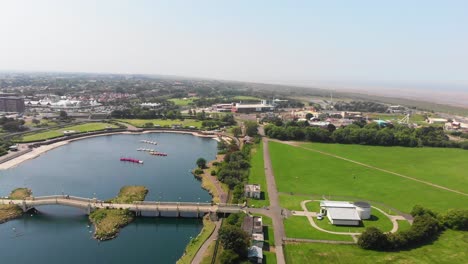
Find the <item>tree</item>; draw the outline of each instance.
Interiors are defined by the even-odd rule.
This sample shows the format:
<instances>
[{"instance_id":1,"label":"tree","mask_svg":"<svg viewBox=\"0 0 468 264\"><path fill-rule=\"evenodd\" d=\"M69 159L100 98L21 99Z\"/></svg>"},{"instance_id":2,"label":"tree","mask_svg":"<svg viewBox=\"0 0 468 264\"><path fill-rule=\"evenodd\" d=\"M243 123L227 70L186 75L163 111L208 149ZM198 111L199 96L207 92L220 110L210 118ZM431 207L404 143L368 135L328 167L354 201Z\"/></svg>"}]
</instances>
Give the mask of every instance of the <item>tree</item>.
<instances>
[{"instance_id":1,"label":"tree","mask_svg":"<svg viewBox=\"0 0 468 264\"><path fill-rule=\"evenodd\" d=\"M59 114L60 119L67 119L68 117L68 115L66 111L62 110L61 110Z\"/></svg>"},{"instance_id":2,"label":"tree","mask_svg":"<svg viewBox=\"0 0 468 264\"><path fill-rule=\"evenodd\" d=\"M383 250L388 248L388 241L387 237L382 231L375 227L369 227L362 233L358 240L358 245L362 248L366 249L379 250Z\"/></svg>"},{"instance_id":3,"label":"tree","mask_svg":"<svg viewBox=\"0 0 468 264\"><path fill-rule=\"evenodd\" d=\"M193 114L192 109L189 109L188 111L188 115L192 116Z\"/></svg>"},{"instance_id":4,"label":"tree","mask_svg":"<svg viewBox=\"0 0 468 264\"><path fill-rule=\"evenodd\" d=\"M309 120L312 118L313 118L313 114L309 113L307 113L305 117L308 121Z\"/></svg>"},{"instance_id":5,"label":"tree","mask_svg":"<svg viewBox=\"0 0 468 264\"><path fill-rule=\"evenodd\" d=\"M258 124L256 122L250 121L246 121L245 124L246 134L251 137L253 137L257 135L258 133Z\"/></svg>"},{"instance_id":6,"label":"tree","mask_svg":"<svg viewBox=\"0 0 468 264\"><path fill-rule=\"evenodd\" d=\"M447 213L443 215L442 220L445 226L452 229L459 230L463 230L467 231L468 229L468 210L460 209L452 209L447 212Z\"/></svg>"},{"instance_id":7,"label":"tree","mask_svg":"<svg viewBox=\"0 0 468 264\"><path fill-rule=\"evenodd\" d=\"M234 264L238 263L239 257L239 255L235 252L232 250L225 250L221 253L220 258L220 263L227 264Z\"/></svg>"},{"instance_id":8,"label":"tree","mask_svg":"<svg viewBox=\"0 0 468 264\"><path fill-rule=\"evenodd\" d=\"M248 234L243 231L240 227L229 225L225 225L227 226L222 227L219 233L219 238L222 245L225 250L232 250L236 253L241 257L247 257L247 251L250 241Z\"/></svg>"},{"instance_id":9,"label":"tree","mask_svg":"<svg viewBox=\"0 0 468 264\"><path fill-rule=\"evenodd\" d=\"M232 132L235 138L236 136L236 138L239 137L242 133L242 131L240 127L237 126L232 128Z\"/></svg>"},{"instance_id":10,"label":"tree","mask_svg":"<svg viewBox=\"0 0 468 264\"><path fill-rule=\"evenodd\" d=\"M203 158L199 158L196 162L197 166L202 169L206 168L206 160Z\"/></svg>"}]
</instances>

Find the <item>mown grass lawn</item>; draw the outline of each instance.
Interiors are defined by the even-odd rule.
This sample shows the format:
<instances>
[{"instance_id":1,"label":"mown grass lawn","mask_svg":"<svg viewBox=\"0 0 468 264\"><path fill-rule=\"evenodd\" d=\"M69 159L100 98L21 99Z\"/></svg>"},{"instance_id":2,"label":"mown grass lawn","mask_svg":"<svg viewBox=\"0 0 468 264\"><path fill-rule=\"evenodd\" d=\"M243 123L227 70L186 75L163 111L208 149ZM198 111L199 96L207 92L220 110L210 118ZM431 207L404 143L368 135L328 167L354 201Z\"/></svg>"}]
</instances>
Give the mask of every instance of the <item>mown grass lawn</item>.
<instances>
[{"instance_id":1,"label":"mown grass lawn","mask_svg":"<svg viewBox=\"0 0 468 264\"><path fill-rule=\"evenodd\" d=\"M332 234L320 231L311 226L306 216L291 216L284 220L284 225L286 237L291 238L311 239L316 240L324 240L347 241L354 241L350 235L340 235Z\"/></svg>"},{"instance_id":2,"label":"mown grass lawn","mask_svg":"<svg viewBox=\"0 0 468 264\"><path fill-rule=\"evenodd\" d=\"M389 147L337 144L305 143L304 147L318 150L333 154L367 164L401 174L426 181L446 187L468 193L468 178L466 173L468 170L468 151L454 148L431 148L427 147L421 148Z\"/></svg>"},{"instance_id":3,"label":"mown grass lawn","mask_svg":"<svg viewBox=\"0 0 468 264\"><path fill-rule=\"evenodd\" d=\"M335 195L352 197L357 200L366 200L380 202L405 212L410 212L413 206L418 204L444 213L449 208L468 208L468 197L463 195L451 192L408 179L353 163L333 157L296 147L275 142L269 142L270 153L277 186L280 192L317 195ZM419 166L419 170L427 171L433 167L423 167ZM407 161L401 159L394 168ZM456 166L468 166L468 162L464 161L464 165L453 165ZM446 159L446 167L451 165ZM374 153L375 157L380 154Z\"/></svg>"},{"instance_id":4,"label":"mown grass lawn","mask_svg":"<svg viewBox=\"0 0 468 264\"><path fill-rule=\"evenodd\" d=\"M185 98L187 99L179 98L174 98L167 100L173 102L174 102L175 105L180 106L187 106L194 103L192 102L196 99L199 99L196 97L192 97L190 98Z\"/></svg>"},{"instance_id":5,"label":"mown grass lawn","mask_svg":"<svg viewBox=\"0 0 468 264\"><path fill-rule=\"evenodd\" d=\"M107 123L94 122L88 123L78 125L68 126L62 128L50 130L42 132L29 134L25 135L19 142L26 142L42 140L63 136L63 131L69 130L73 130L79 132L90 132L95 131L104 130L108 128L117 128L117 126Z\"/></svg>"},{"instance_id":6,"label":"mown grass lawn","mask_svg":"<svg viewBox=\"0 0 468 264\"><path fill-rule=\"evenodd\" d=\"M175 124L180 124L185 127L193 126L197 128L201 128L201 122L197 120L191 119L185 119L182 121L177 119L173 120L167 119L166 120L160 119L119 119L118 121L130 124L137 127L144 127L146 123L153 123L154 126L158 125L162 127L170 127Z\"/></svg>"},{"instance_id":7,"label":"mown grass lawn","mask_svg":"<svg viewBox=\"0 0 468 264\"><path fill-rule=\"evenodd\" d=\"M410 250L397 252L380 252L362 249L355 245L339 245L316 243L293 243L285 245L285 254L286 262L291 264L314 263L365 263L373 264L376 263L426 263L465 263L468 258L468 232L447 230L436 241L429 245Z\"/></svg>"},{"instance_id":8,"label":"mown grass lawn","mask_svg":"<svg viewBox=\"0 0 468 264\"><path fill-rule=\"evenodd\" d=\"M310 195L294 194L280 193L279 196L280 202L280 206L287 209L297 211L303 211L302 207L301 206L301 202L305 200L320 200L321 198L320 196L316 195ZM277 177L275 174L275 178ZM308 209L311 211L313 210Z\"/></svg>"},{"instance_id":9,"label":"mown grass lawn","mask_svg":"<svg viewBox=\"0 0 468 264\"><path fill-rule=\"evenodd\" d=\"M261 189L262 193L262 199L259 200L250 198L248 200L248 204L257 207L269 206L269 199L266 181L264 165L263 152L263 143L261 142L254 148L251 159L251 165L248 182L251 184L260 184Z\"/></svg>"},{"instance_id":10,"label":"mown grass lawn","mask_svg":"<svg viewBox=\"0 0 468 264\"><path fill-rule=\"evenodd\" d=\"M411 228L411 224L408 221L404 220L397 220L398 226L398 231L405 231L410 229Z\"/></svg>"}]
</instances>

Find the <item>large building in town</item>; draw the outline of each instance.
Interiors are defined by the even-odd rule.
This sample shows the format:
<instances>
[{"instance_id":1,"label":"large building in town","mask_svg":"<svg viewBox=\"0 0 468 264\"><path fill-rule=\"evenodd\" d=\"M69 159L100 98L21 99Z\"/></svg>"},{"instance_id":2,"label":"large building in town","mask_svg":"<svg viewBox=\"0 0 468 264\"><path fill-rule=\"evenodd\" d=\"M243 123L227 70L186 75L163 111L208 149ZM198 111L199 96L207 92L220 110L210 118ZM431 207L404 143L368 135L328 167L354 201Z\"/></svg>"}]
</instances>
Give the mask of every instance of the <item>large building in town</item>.
<instances>
[{"instance_id":1,"label":"large building in town","mask_svg":"<svg viewBox=\"0 0 468 264\"><path fill-rule=\"evenodd\" d=\"M17 94L0 94L0 112L11 112L22 113L25 111L25 107L24 98L16 95Z\"/></svg>"}]
</instances>

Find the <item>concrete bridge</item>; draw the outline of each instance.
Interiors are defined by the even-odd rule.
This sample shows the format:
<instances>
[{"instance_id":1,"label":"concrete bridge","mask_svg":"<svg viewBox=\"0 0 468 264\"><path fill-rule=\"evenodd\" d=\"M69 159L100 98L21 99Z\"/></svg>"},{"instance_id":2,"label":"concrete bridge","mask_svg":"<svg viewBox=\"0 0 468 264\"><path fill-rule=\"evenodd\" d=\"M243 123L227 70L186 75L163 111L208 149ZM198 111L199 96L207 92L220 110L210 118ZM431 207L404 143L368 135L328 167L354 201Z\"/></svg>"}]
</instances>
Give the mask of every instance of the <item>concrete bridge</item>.
<instances>
[{"instance_id":1,"label":"concrete bridge","mask_svg":"<svg viewBox=\"0 0 468 264\"><path fill-rule=\"evenodd\" d=\"M242 205L238 204L230 204L220 203L216 204L212 203L182 202L169 202L147 201L128 203L109 203L100 200L66 195L53 195L51 196L47 196L31 197L23 200L3 199L5 198L0 199L0 203L5 204L15 204L21 207L24 212L37 207L47 205L59 205L77 208L84 210L88 214L97 209L127 209L136 213L136 215L140 215L144 213L149 215L160 216L165 213L173 213L177 217L181 217L183 213L191 213L199 217L206 213L214 214L221 213L237 213L243 211Z\"/></svg>"}]
</instances>

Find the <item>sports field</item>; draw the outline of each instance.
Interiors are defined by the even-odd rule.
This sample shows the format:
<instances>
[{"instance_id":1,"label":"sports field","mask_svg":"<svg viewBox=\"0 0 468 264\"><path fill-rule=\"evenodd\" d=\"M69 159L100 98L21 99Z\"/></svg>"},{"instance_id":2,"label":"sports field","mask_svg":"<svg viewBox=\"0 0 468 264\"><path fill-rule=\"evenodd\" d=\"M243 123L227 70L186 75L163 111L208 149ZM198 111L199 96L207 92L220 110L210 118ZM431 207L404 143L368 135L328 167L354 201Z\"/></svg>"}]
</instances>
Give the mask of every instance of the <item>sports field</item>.
<instances>
[{"instance_id":1,"label":"sports field","mask_svg":"<svg viewBox=\"0 0 468 264\"><path fill-rule=\"evenodd\" d=\"M360 199L379 202L408 213L414 205L418 204L443 212L450 208L468 208L468 196L441 189L418 182L337 158L300 148L276 142L270 142L269 148L277 186L279 192L303 194L308 195L345 196L352 200ZM449 167L453 165L461 167L454 171L448 170L445 177L458 180L459 185L468 185L468 181L458 175L458 170L464 166L468 166L466 157L464 164L460 165L454 164L452 158L462 161L452 153L453 149L430 149L429 156L433 153L445 161L438 161L441 166ZM399 160L406 161L400 157L411 156L404 151L415 151L414 149L404 148L398 148L394 151L390 148L380 148L372 154L366 153L363 149L352 152L356 155L361 152L364 157L375 158L395 155L399 155ZM426 162L421 164L413 163L415 175L410 176L418 177L432 169ZM288 196L280 195L281 204L288 204L282 199L288 199ZM444 150L445 156L436 152ZM426 181L433 178L424 176ZM375 161L372 166L380 166ZM388 150L398 152L384 153ZM360 148L362 146L345 146ZM409 165L401 165L402 169ZM328 146L322 144L324 148ZM465 152L456 152L460 154Z\"/></svg>"},{"instance_id":2,"label":"sports field","mask_svg":"<svg viewBox=\"0 0 468 264\"><path fill-rule=\"evenodd\" d=\"M304 147L318 150L333 154L377 167L412 177L427 181L446 187L468 193L468 150L452 148L431 148L427 147L421 148L389 147L337 144L305 143Z\"/></svg>"},{"instance_id":3,"label":"sports field","mask_svg":"<svg viewBox=\"0 0 468 264\"><path fill-rule=\"evenodd\" d=\"M468 232L447 230L435 241L431 244L410 250L397 252L382 252L366 250L362 249L355 245L340 245L316 243L297 243L285 245L285 254L286 262L291 264L308 263L367 263L371 264L376 263L465 263L468 258Z\"/></svg>"},{"instance_id":4,"label":"sports field","mask_svg":"<svg viewBox=\"0 0 468 264\"><path fill-rule=\"evenodd\" d=\"M121 119L117 120L119 121L130 124L136 127L144 127L146 123L153 123L154 126L158 125L162 127L170 127L174 124L180 124L183 126L193 126L197 128L201 128L201 122L196 120L190 119L184 119L183 121L176 119L177 120L173 120L165 119L167 120L159 119Z\"/></svg>"},{"instance_id":5,"label":"sports field","mask_svg":"<svg viewBox=\"0 0 468 264\"><path fill-rule=\"evenodd\" d=\"M180 106L187 106L193 103L193 99L194 100L199 98L193 97L191 98L185 98L187 99L179 98L174 98L167 100L173 102L174 102L175 105Z\"/></svg>"},{"instance_id":6,"label":"sports field","mask_svg":"<svg viewBox=\"0 0 468 264\"><path fill-rule=\"evenodd\" d=\"M79 132L89 132L103 130L107 128L116 128L118 127L112 124L106 123L92 122L94 123L88 123L77 125L64 127L62 128L50 130L44 132L28 134L24 136L20 141L23 142L28 142L42 140L59 137L64 135L63 131L69 130L73 130Z\"/></svg>"}]
</instances>

